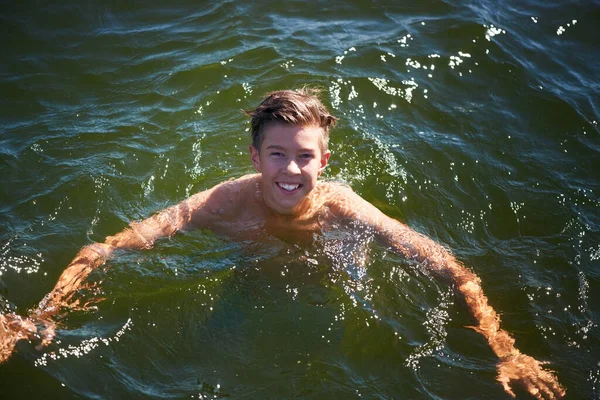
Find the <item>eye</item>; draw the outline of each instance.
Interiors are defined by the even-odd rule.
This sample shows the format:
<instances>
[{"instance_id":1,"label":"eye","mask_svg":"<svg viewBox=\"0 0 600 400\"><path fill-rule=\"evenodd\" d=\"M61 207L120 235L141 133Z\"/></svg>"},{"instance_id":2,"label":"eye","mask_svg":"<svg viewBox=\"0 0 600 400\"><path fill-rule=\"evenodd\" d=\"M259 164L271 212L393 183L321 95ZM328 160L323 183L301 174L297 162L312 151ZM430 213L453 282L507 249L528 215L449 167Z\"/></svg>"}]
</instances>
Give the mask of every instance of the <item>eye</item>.
<instances>
[{"instance_id":1,"label":"eye","mask_svg":"<svg viewBox=\"0 0 600 400\"><path fill-rule=\"evenodd\" d=\"M300 158L306 159L310 159L314 158L314 155L311 153L304 153L300 155Z\"/></svg>"},{"instance_id":2,"label":"eye","mask_svg":"<svg viewBox=\"0 0 600 400\"><path fill-rule=\"evenodd\" d=\"M279 152L274 152L270 153L270 155L275 157L279 157L283 156L283 153Z\"/></svg>"}]
</instances>

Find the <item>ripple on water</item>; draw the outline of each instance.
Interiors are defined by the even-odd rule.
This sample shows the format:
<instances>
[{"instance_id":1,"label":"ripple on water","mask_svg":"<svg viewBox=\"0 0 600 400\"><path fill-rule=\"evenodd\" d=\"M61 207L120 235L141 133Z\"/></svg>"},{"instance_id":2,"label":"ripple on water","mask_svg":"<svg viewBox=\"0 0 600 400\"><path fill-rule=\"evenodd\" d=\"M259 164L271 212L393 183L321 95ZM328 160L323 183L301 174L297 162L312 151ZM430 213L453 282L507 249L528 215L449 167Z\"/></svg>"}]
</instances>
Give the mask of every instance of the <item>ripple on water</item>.
<instances>
[{"instance_id":1,"label":"ripple on water","mask_svg":"<svg viewBox=\"0 0 600 400\"><path fill-rule=\"evenodd\" d=\"M598 235L596 69L595 5L550 3L533 0L517 4L431 2L402 5L366 3L320 4L318 13L298 2L259 5L228 2L140 7L125 3L23 7L16 4L1 17L6 37L0 76L0 169L3 179L0 186L2 306L25 310L43 296L79 247L124 228L129 220L142 218L214 183L252 171L247 159L247 121L239 110L251 107L266 91L312 83L326 88L325 100L342 119L332 136L333 156L325 179L342 180L386 212L443 241L481 276L487 293L522 350L551 361L573 397L589 398L598 391L597 338ZM352 254L274 254L263 248L244 249L204 232L177 237L146 253L128 253L110 261L92 277L110 299L87 313L70 313L54 346L39 354L24 344L19 356L42 368L45 377L82 396L269 397L476 397L484 392L501 398L502 388L494 382L495 363L483 338L465 327L473 323L446 286L375 246L367 258ZM32 372L30 388L7 388L7 395L46 389ZM9 386L13 366L1 369Z\"/></svg>"}]
</instances>

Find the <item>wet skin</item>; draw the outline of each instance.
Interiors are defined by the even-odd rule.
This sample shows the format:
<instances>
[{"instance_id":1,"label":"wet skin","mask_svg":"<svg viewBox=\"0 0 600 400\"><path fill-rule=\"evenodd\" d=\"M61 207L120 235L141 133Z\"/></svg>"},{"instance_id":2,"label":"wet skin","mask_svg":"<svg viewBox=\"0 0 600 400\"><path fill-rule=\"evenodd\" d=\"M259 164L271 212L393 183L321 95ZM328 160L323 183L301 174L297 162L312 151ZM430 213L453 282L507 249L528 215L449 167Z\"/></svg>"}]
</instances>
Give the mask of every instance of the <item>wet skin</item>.
<instances>
[{"instance_id":1,"label":"wet skin","mask_svg":"<svg viewBox=\"0 0 600 400\"><path fill-rule=\"evenodd\" d=\"M326 167L331 153L321 148L320 143L321 128L315 127L307 127L276 124L266 129L260 150L250 146L251 159L255 168L260 174L260 180L263 206L273 215L279 214L298 217L310 212L313 199L318 193L313 193L318 178Z\"/></svg>"},{"instance_id":2,"label":"wet skin","mask_svg":"<svg viewBox=\"0 0 600 400\"><path fill-rule=\"evenodd\" d=\"M476 322L473 328L484 336L499 359L497 379L509 395L515 396L511 386L519 383L535 398L559 399L566 393L553 373L543 369L540 362L520 352L514 345L514 340L507 331L500 328L500 317L489 304L476 275L458 261L442 246L398 221L387 216L345 186L337 183L317 181L329 161L330 153L321 147L321 131L318 127L275 124L267 127L259 150L250 145L251 160L258 173L223 183L194 195L177 205L164 210L143 221L130 223L130 229L106 238L105 242L84 247L61 275L55 287L25 319L14 315L0 316L0 363L10 357L16 342L21 339L41 340L42 344L48 344L54 335L52 319L60 310L85 308L87 304L79 304L73 295L81 288L86 287L85 278L117 249L147 249L152 247L157 239L171 236L180 231L195 229L209 229L237 240L281 240L287 242L309 244L325 231L342 228L351 222L369 231L384 246L418 263L451 282L462 296ZM45 328L36 333L36 325Z\"/></svg>"}]
</instances>

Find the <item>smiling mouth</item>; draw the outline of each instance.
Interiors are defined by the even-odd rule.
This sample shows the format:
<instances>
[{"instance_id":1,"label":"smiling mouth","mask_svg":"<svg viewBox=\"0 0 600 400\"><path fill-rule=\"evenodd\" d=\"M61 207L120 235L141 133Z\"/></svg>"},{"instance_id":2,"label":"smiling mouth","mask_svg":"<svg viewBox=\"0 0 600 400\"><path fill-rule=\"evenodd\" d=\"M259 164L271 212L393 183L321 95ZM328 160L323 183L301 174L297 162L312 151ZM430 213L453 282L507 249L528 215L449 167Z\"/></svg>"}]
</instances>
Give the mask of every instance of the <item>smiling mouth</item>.
<instances>
[{"instance_id":1,"label":"smiling mouth","mask_svg":"<svg viewBox=\"0 0 600 400\"><path fill-rule=\"evenodd\" d=\"M303 185L299 184L295 184L279 183L278 181L277 185L282 189L288 192L291 192L301 187Z\"/></svg>"}]
</instances>

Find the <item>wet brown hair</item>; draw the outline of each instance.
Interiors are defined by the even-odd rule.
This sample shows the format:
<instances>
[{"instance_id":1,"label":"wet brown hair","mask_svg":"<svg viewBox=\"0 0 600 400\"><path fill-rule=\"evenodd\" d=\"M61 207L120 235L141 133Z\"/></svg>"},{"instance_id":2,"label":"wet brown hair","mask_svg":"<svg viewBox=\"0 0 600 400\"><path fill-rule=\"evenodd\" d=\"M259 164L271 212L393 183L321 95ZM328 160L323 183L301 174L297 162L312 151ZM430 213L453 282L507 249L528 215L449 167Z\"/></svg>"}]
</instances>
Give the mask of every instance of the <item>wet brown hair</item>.
<instances>
[{"instance_id":1,"label":"wet brown hair","mask_svg":"<svg viewBox=\"0 0 600 400\"><path fill-rule=\"evenodd\" d=\"M321 144L321 151L328 151L329 130L334 127L338 118L330 114L328 110L319 99L320 90L305 87L297 90L284 90L268 93L266 98L254 109L244 111L251 119L251 128L252 144L256 149L260 150L266 128L274 123L280 123L298 126L322 127Z\"/></svg>"}]
</instances>

